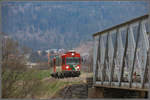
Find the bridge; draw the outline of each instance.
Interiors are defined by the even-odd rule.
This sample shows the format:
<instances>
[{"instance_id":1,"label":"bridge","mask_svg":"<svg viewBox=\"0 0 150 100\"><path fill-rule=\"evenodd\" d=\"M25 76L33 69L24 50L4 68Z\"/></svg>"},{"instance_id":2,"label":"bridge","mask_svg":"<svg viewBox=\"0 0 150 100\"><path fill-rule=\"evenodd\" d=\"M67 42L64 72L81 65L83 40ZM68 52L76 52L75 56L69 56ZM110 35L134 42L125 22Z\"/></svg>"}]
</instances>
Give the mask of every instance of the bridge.
<instances>
[{"instance_id":1,"label":"bridge","mask_svg":"<svg viewBox=\"0 0 150 100\"><path fill-rule=\"evenodd\" d=\"M148 91L148 73L150 66L149 62L149 58L150 52L149 54L150 44L150 38L149 40L150 35L148 31L148 15L144 15L121 24L112 27L104 30L100 32L93 34L94 42L93 63L93 70L94 74L93 79L93 85L96 87L102 87L113 88L126 89L133 90Z\"/></svg>"}]
</instances>

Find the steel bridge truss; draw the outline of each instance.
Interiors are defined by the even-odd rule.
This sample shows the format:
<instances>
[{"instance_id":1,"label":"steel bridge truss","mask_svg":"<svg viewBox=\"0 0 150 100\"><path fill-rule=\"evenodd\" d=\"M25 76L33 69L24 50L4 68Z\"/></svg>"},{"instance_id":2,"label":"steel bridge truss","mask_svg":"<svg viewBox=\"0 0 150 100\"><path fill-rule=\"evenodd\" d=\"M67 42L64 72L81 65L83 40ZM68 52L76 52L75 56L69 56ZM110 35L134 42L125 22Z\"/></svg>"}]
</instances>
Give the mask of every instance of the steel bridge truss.
<instances>
[{"instance_id":1,"label":"steel bridge truss","mask_svg":"<svg viewBox=\"0 0 150 100\"><path fill-rule=\"evenodd\" d=\"M150 66L149 63L149 47L150 49L149 41L148 24L148 15L145 15L140 17L129 21L115 26L100 32L96 33L93 35L94 41L94 47L93 62L94 62L93 66L94 76L93 81L96 86L100 86L115 87L133 89L138 89L147 90L148 88L148 71Z\"/></svg>"}]
</instances>

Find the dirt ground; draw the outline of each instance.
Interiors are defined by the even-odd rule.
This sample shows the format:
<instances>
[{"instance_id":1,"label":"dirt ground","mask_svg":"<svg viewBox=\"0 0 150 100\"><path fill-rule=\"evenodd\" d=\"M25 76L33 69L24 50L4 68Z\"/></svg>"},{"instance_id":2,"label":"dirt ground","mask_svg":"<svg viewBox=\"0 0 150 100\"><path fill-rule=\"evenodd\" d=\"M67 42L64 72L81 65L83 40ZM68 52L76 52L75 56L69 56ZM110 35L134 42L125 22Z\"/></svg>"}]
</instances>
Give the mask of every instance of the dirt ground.
<instances>
[{"instance_id":1,"label":"dirt ground","mask_svg":"<svg viewBox=\"0 0 150 100\"><path fill-rule=\"evenodd\" d=\"M50 77L45 78L41 81L49 82L49 83L57 81L61 82L65 83L63 82L68 83L60 87L58 91L51 97L49 98L87 98L88 93L86 92L88 92L87 87L88 89L86 82L86 78L93 75L91 74L93 73L88 73L82 72L80 76L78 77L69 78L57 79Z\"/></svg>"}]
</instances>

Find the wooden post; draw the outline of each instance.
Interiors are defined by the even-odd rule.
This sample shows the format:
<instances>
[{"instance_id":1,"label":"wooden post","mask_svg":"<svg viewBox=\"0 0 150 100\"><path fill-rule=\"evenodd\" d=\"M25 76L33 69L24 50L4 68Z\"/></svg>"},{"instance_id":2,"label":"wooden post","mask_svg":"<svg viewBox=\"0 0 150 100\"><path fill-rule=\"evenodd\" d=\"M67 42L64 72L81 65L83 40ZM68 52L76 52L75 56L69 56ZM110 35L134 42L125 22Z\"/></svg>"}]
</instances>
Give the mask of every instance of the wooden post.
<instances>
[{"instance_id":1,"label":"wooden post","mask_svg":"<svg viewBox=\"0 0 150 100\"><path fill-rule=\"evenodd\" d=\"M48 51L48 66L50 69L50 53Z\"/></svg>"},{"instance_id":2,"label":"wooden post","mask_svg":"<svg viewBox=\"0 0 150 100\"><path fill-rule=\"evenodd\" d=\"M53 67L53 71L56 72L56 58L53 59L54 66Z\"/></svg>"}]
</instances>

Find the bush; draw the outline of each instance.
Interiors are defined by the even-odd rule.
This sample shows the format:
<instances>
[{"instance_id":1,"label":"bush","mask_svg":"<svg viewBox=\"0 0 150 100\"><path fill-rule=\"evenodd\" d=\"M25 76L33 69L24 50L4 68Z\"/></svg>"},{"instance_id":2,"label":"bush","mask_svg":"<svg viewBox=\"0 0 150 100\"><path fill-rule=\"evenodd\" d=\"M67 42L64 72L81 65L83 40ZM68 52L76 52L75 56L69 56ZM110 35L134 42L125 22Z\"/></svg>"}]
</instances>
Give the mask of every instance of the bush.
<instances>
[{"instance_id":1,"label":"bush","mask_svg":"<svg viewBox=\"0 0 150 100\"><path fill-rule=\"evenodd\" d=\"M35 87L38 87L39 84L41 84L41 82L38 78L34 77L33 76L34 70L29 70L26 65L25 58L24 54L26 53L23 48L19 47L19 45L17 41L13 41L13 40L9 38L3 41L5 41L5 44L3 44L3 48L2 67L2 98L24 98L28 96L30 94L31 96L29 97L32 97L36 89Z\"/></svg>"}]
</instances>

